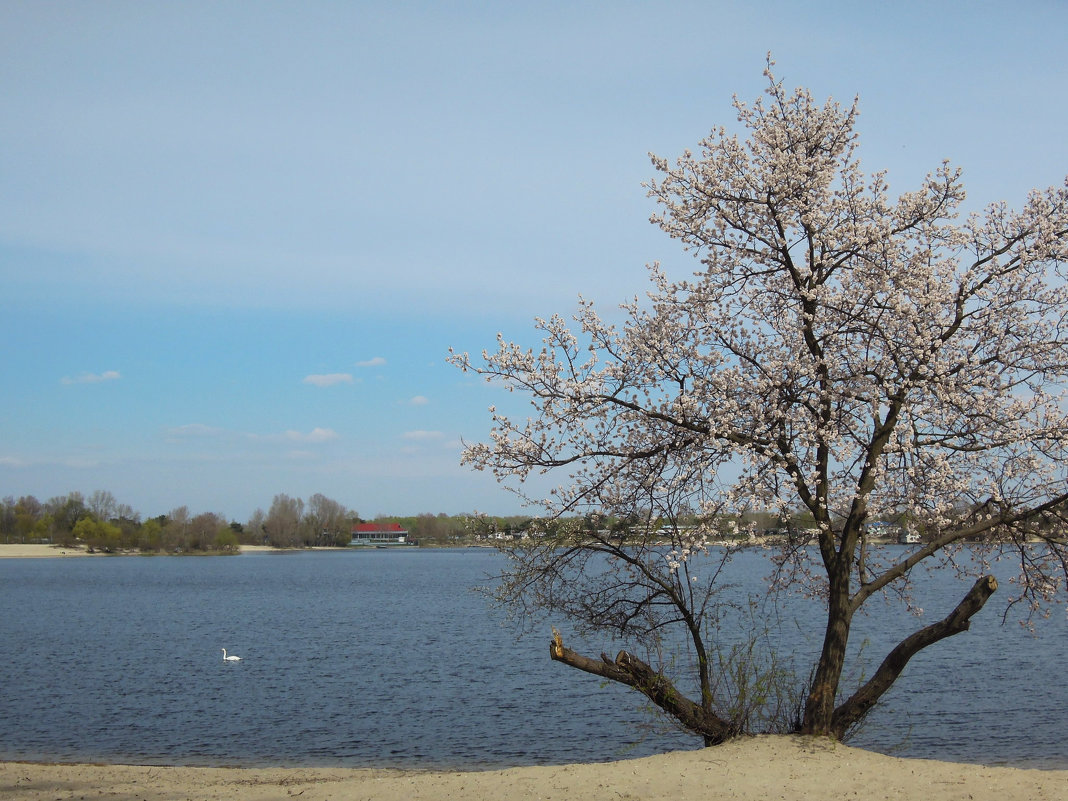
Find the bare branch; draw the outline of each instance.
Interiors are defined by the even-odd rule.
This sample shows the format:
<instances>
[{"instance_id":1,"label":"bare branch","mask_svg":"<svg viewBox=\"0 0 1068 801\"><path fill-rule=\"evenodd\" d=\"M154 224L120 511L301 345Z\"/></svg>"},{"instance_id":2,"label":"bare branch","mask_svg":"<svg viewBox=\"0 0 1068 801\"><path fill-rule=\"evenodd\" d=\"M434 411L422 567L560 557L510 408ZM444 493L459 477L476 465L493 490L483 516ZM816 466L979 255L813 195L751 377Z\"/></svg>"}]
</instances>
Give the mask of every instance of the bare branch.
<instances>
[{"instance_id":1,"label":"bare branch","mask_svg":"<svg viewBox=\"0 0 1068 801\"><path fill-rule=\"evenodd\" d=\"M992 575L979 579L962 601L942 620L923 628L909 636L894 648L883 661L870 680L834 711L831 732L839 739L866 714L892 685L907 665L910 659L923 649L943 639L968 630L971 618L981 610L991 595L997 590L998 582Z\"/></svg>"}]
</instances>

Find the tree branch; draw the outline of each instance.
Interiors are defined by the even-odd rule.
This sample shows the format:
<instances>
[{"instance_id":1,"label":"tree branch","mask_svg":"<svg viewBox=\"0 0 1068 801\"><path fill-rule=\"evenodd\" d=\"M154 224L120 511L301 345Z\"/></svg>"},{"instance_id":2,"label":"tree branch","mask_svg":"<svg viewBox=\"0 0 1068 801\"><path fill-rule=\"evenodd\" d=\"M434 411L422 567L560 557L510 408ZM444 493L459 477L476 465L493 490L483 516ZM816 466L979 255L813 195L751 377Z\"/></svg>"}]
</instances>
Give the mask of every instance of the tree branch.
<instances>
[{"instance_id":1,"label":"tree branch","mask_svg":"<svg viewBox=\"0 0 1068 801\"><path fill-rule=\"evenodd\" d=\"M550 655L552 659L589 673L627 685L639 691L654 703L689 729L703 737L706 745L719 744L737 734L727 721L706 710L680 693L670 680L636 657L621 650L614 661L604 654L597 660L582 655L564 646L559 632L553 627L553 636L550 646Z\"/></svg>"},{"instance_id":2,"label":"tree branch","mask_svg":"<svg viewBox=\"0 0 1068 801\"><path fill-rule=\"evenodd\" d=\"M1062 493L1037 506L1023 510L1018 513L1002 514L945 532L868 582L863 584L854 595L851 602L853 611L859 609L871 595L904 576L917 565L954 542L971 538L1002 526L1011 526L1026 522L1032 519L1039 519L1046 513L1068 504L1068 493ZM987 510L992 502L988 500L979 510Z\"/></svg>"},{"instance_id":3,"label":"tree branch","mask_svg":"<svg viewBox=\"0 0 1068 801\"><path fill-rule=\"evenodd\" d=\"M995 577L988 575L978 580L964 598L947 617L910 635L891 651L869 681L834 711L831 728L833 734L839 739L872 708L899 676L913 656L923 649L943 639L970 629L970 618L980 611L990 597L997 589L998 583Z\"/></svg>"}]
</instances>

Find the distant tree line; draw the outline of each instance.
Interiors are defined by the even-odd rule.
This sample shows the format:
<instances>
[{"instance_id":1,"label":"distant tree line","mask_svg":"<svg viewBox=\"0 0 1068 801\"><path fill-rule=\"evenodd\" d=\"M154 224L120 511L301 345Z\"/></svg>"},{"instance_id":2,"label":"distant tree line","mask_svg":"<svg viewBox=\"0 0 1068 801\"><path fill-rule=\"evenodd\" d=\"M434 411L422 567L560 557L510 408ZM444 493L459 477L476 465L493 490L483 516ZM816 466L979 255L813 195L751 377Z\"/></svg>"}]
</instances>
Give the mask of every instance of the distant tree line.
<instances>
[{"instance_id":1,"label":"distant tree line","mask_svg":"<svg viewBox=\"0 0 1068 801\"><path fill-rule=\"evenodd\" d=\"M284 494L275 495L267 511L258 508L246 523L228 520L222 515L210 512L194 514L184 505L165 514L144 519L128 505L120 503L109 491L97 491L87 496L77 491L42 502L32 495L0 499L0 543L47 543L71 547L82 546L93 552L192 553L198 552L235 553L240 545L263 545L282 548L334 547L347 546L356 523L368 522L342 504L317 492L306 500ZM684 513L671 519L635 521L605 517L565 518L550 521L521 516L455 515L423 513L412 516L377 516L373 522L397 523L408 531L409 539L430 547L497 542L551 534L554 527L562 526L595 529L627 527L687 526L697 523L696 515ZM803 516L787 520L770 515L750 515L760 528L811 525Z\"/></svg>"},{"instance_id":2,"label":"distant tree line","mask_svg":"<svg viewBox=\"0 0 1068 801\"><path fill-rule=\"evenodd\" d=\"M0 501L0 543L47 543L71 547L83 546L91 552L141 551L145 553L236 552L241 540L242 526L214 513L191 514L187 506L178 507L167 514L145 519L128 505L120 503L109 491L96 491L87 497L78 491L42 502L30 494L17 498L7 497Z\"/></svg>"},{"instance_id":3,"label":"distant tree line","mask_svg":"<svg viewBox=\"0 0 1068 801\"><path fill-rule=\"evenodd\" d=\"M212 512L194 514L184 505L166 514L144 518L130 506L119 502L110 491L96 491L87 496L79 491L41 501L31 495L0 499L0 543L43 543L70 547L81 546L92 552L193 553L235 553L241 545L263 545L285 548L348 546L353 526L366 521L344 505L319 493L305 500L284 494L275 495L267 511L258 508L245 524ZM398 523L409 531L409 538L427 546L446 546L475 541L478 531L520 531L529 519L520 517L480 517L478 527L472 527L473 516L423 513L413 516L379 516L374 522Z\"/></svg>"}]
</instances>

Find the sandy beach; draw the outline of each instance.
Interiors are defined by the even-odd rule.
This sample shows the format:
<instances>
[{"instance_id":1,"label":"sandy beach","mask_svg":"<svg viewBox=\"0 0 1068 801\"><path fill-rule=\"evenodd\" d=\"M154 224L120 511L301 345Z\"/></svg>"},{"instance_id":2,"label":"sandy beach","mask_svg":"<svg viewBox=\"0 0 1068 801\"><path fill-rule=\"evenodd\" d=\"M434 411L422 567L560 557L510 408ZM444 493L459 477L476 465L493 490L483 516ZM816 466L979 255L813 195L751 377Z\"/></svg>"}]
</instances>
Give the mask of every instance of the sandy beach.
<instances>
[{"instance_id":1,"label":"sandy beach","mask_svg":"<svg viewBox=\"0 0 1068 801\"><path fill-rule=\"evenodd\" d=\"M0 543L0 558L45 558L89 556L94 554L88 554L84 548L74 547L55 546L44 544L12 544Z\"/></svg>"},{"instance_id":2,"label":"sandy beach","mask_svg":"<svg viewBox=\"0 0 1068 801\"><path fill-rule=\"evenodd\" d=\"M56 546L45 544L12 544L0 543L0 558L51 558L97 556L106 556L110 554L96 553L89 554L83 547L75 546ZM240 545L240 552L245 553L281 551L268 546Z\"/></svg>"},{"instance_id":3,"label":"sandy beach","mask_svg":"<svg viewBox=\"0 0 1068 801\"><path fill-rule=\"evenodd\" d=\"M369 799L380 801L541 799L545 801L703 801L707 799L747 801L834 801L838 799L921 799L987 801L1064 801L1068 796L1068 770L1050 771L987 767L923 760L896 759L817 739L766 736L732 742L724 746L608 763L519 768L481 772L438 772L313 768L260 769L0 763L0 798L32 801L64 799L141 799L148 801L230 799L234 801Z\"/></svg>"}]
</instances>

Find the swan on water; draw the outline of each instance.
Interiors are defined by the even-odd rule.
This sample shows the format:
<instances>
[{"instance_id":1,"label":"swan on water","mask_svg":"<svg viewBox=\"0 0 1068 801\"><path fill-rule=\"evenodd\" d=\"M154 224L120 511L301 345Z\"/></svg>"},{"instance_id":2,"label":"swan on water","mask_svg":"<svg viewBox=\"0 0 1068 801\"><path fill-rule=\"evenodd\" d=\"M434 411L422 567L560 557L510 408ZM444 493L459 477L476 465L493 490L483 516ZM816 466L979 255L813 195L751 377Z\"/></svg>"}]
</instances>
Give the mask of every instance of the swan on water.
<instances>
[{"instance_id":1,"label":"swan on water","mask_svg":"<svg viewBox=\"0 0 1068 801\"><path fill-rule=\"evenodd\" d=\"M228 656L225 648L222 648L223 658L224 661L240 661L241 657L234 655Z\"/></svg>"}]
</instances>

